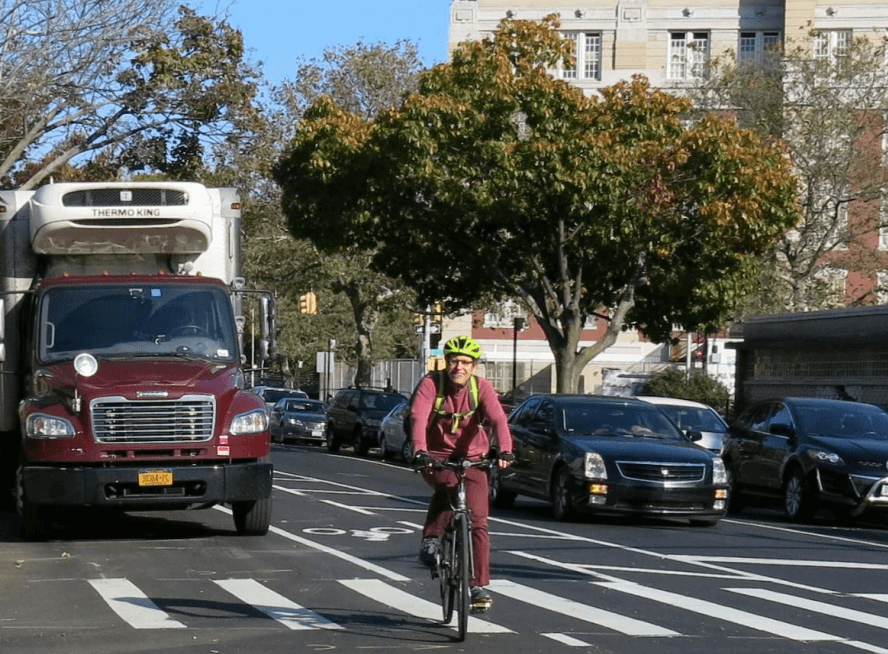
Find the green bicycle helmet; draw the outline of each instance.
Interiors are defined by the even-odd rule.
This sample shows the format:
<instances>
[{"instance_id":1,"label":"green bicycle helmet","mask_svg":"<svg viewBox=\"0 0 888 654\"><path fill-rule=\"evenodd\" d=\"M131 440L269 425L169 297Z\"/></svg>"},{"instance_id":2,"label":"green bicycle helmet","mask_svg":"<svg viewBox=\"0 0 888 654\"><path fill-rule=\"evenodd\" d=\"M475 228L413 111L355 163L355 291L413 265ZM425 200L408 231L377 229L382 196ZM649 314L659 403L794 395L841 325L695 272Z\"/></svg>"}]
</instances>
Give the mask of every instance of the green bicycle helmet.
<instances>
[{"instance_id":1,"label":"green bicycle helmet","mask_svg":"<svg viewBox=\"0 0 888 654\"><path fill-rule=\"evenodd\" d=\"M459 336L451 338L447 341L444 347L444 353L445 357L452 355L464 355L477 360L481 355L481 348L477 341L468 336Z\"/></svg>"}]
</instances>

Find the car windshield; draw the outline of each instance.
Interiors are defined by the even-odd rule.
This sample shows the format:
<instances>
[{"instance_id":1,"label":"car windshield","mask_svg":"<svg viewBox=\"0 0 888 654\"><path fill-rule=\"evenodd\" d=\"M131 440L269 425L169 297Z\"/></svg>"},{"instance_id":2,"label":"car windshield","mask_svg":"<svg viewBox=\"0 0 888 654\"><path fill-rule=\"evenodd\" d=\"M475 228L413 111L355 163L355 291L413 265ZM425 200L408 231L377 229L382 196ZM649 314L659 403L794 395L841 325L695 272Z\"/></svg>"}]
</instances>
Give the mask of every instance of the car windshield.
<instances>
[{"instance_id":1,"label":"car windshield","mask_svg":"<svg viewBox=\"0 0 888 654\"><path fill-rule=\"evenodd\" d=\"M89 352L101 358L120 358L144 356L190 356L212 359L234 360L238 353L232 310L227 292L223 288L200 285L151 283L147 284L114 284L79 286L60 286L49 288L40 300L40 359L49 362L71 360L80 352Z\"/></svg>"},{"instance_id":2,"label":"car windshield","mask_svg":"<svg viewBox=\"0 0 888 654\"><path fill-rule=\"evenodd\" d=\"M717 413L709 409L703 408L668 405L658 405L661 410L681 429L688 429L701 432L722 432L726 431L726 426Z\"/></svg>"},{"instance_id":3,"label":"car windshield","mask_svg":"<svg viewBox=\"0 0 888 654\"><path fill-rule=\"evenodd\" d=\"M562 404L562 411L565 428L568 434L582 434L628 436L676 440L686 440L676 428L655 406L646 406L611 404L596 404L578 401Z\"/></svg>"},{"instance_id":4,"label":"car windshield","mask_svg":"<svg viewBox=\"0 0 888 654\"><path fill-rule=\"evenodd\" d=\"M401 395L375 394L363 394L361 400L361 408L378 410L387 412L405 400Z\"/></svg>"},{"instance_id":5,"label":"car windshield","mask_svg":"<svg viewBox=\"0 0 888 654\"><path fill-rule=\"evenodd\" d=\"M888 439L888 413L876 407L848 403L845 407L799 407L796 410L802 432L848 439L871 438Z\"/></svg>"}]
</instances>

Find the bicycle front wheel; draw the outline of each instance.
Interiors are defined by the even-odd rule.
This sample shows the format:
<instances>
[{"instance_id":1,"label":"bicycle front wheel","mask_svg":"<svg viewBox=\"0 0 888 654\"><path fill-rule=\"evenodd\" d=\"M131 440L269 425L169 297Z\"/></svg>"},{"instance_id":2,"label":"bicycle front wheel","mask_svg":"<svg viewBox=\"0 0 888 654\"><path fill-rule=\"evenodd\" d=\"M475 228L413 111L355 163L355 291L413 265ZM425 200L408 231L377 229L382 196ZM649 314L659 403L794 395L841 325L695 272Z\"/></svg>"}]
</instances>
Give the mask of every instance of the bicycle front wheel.
<instances>
[{"instance_id":1,"label":"bicycle front wheel","mask_svg":"<svg viewBox=\"0 0 888 654\"><path fill-rule=\"evenodd\" d=\"M456 589L453 583L454 562L456 558L454 554L454 547L455 541L453 529L447 529L441 540L438 562L438 575L440 587L440 594L443 612L443 624L449 624L453 616L454 604Z\"/></svg>"},{"instance_id":2,"label":"bicycle front wheel","mask_svg":"<svg viewBox=\"0 0 888 654\"><path fill-rule=\"evenodd\" d=\"M454 588L456 596L456 609L458 613L458 632L460 641L464 641L467 631L467 626L470 609L470 591L469 582L473 563L470 558L471 552L469 540L470 535L468 521L466 516L457 514L455 518L455 563Z\"/></svg>"}]
</instances>

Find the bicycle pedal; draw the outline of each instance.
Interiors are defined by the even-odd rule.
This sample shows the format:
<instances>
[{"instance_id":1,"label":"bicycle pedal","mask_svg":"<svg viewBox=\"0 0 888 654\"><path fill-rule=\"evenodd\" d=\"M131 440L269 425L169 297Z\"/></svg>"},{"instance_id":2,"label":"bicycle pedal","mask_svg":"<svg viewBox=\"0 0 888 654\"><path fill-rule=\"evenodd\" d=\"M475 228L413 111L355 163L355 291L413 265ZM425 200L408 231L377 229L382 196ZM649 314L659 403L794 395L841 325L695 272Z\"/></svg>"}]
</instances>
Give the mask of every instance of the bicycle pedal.
<instances>
[{"instance_id":1,"label":"bicycle pedal","mask_svg":"<svg viewBox=\"0 0 888 654\"><path fill-rule=\"evenodd\" d=\"M482 603L472 604L470 607L470 612L474 614L485 613L489 611L492 605L492 600Z\"/></svg>"}]
</instances>

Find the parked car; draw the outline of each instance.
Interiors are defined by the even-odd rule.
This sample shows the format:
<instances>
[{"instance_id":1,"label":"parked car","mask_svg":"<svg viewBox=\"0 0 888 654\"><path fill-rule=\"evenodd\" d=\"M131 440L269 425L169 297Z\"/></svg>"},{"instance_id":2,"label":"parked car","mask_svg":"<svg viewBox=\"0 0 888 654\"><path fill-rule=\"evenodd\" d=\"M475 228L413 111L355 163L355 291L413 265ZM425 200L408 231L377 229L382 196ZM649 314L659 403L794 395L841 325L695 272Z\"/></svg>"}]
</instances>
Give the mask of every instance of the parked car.
<instances>
[{"instance_id":1,"label":"parked car","mask_svg":"<svg viewBox=\"0 0 888 654\"><path fill-rule=\"evenodd\" d=\"M723 447L723 455L732 486L729 509L733 512L741 510L745 502L754 497L781 499L786 516L793 521L809 520L820 508L831 508L834 513L856 516L868 511L888 513L888 413L875 405L839 400L791 397L760 402L745 409L731 425Z\"/></svg>"},{"instance_id":2,"label":"parked car","mask_svg":"<svg viewBox=\"0 0 888 654\"><path fill-rule=\"evenodd\" d=\"M723 440L728 428L728 424L713 408L706 404L693 401L675 398L651 396L637 396L637 398L655 405L684 432L689 430L701 433L702 439L697 444L715 452L720 452Z\"/></svg>"},{"instance_id":3,"label":"parked car","mask_svg":"<svg viewBox=\"0 0 888 654\"><path fill-rule=\"evenodd\" d=\"M276 402L270 413L270 429L272 440L281 443L291 440L326 442L326 433L327 425L326 406L322 401L293 397L284 397Z\"/></svg>"},{"instance_id":4,"label":"parked car","mask_svg":"<svg viewBox=\"0 0 888 654\"><path fill-rule=\"evenodd\" d=\"M371 447L377 447L379 443L379 429L381 421L390 410L407 399L402 394L385 390L349 387L339 390L328 405L327 450L332 453L337 453L342 445L351 445L358 455L365 456Z\"/></svg>"},{"instance_id":5,"label":"parked car","mask_svg":"<svg viewBox=\"0 0 888 654\"><path fill-rule=\"evenodd\" d=\"M396 406L385 416L381 422L379 434L379 445L383 459L389 460L398 455L406 462L411 461L413 454L412 443L404 430L404 419L409 406L408 402L404 401Z\"/></svg>"},{"instance_id":6,"label":"parked car","mask_svg":"<svg viewBox=\"0 0 888 654\"><path fill-rule=\"evenodd\" d=\"M308 399L308 395L303 391L296 389L266 386L257 386L251 389L252 392L260 396L265 402L267 410L270 412L274 405L281 399L285 397L293 397L297 398Z\"/></svg>"},{"instance_id":7,"label":"parked car","mask_svg":"<svg viewBox=\"0 0 888 654\"><path fill-rule=\"evenodd\" d=\"M714 525L725 515L728 485L723 463L718 455L692 443L700 434L684 434L654 405L633 398L559 394L533 396L515 408L509 417L516 461L511 468L496 471L492 476L492 501L498 506L510 506L519 494L550 500L556 520L568 519L575 511L687 518L694 524Z\"/></svg>"}]
</instances>

